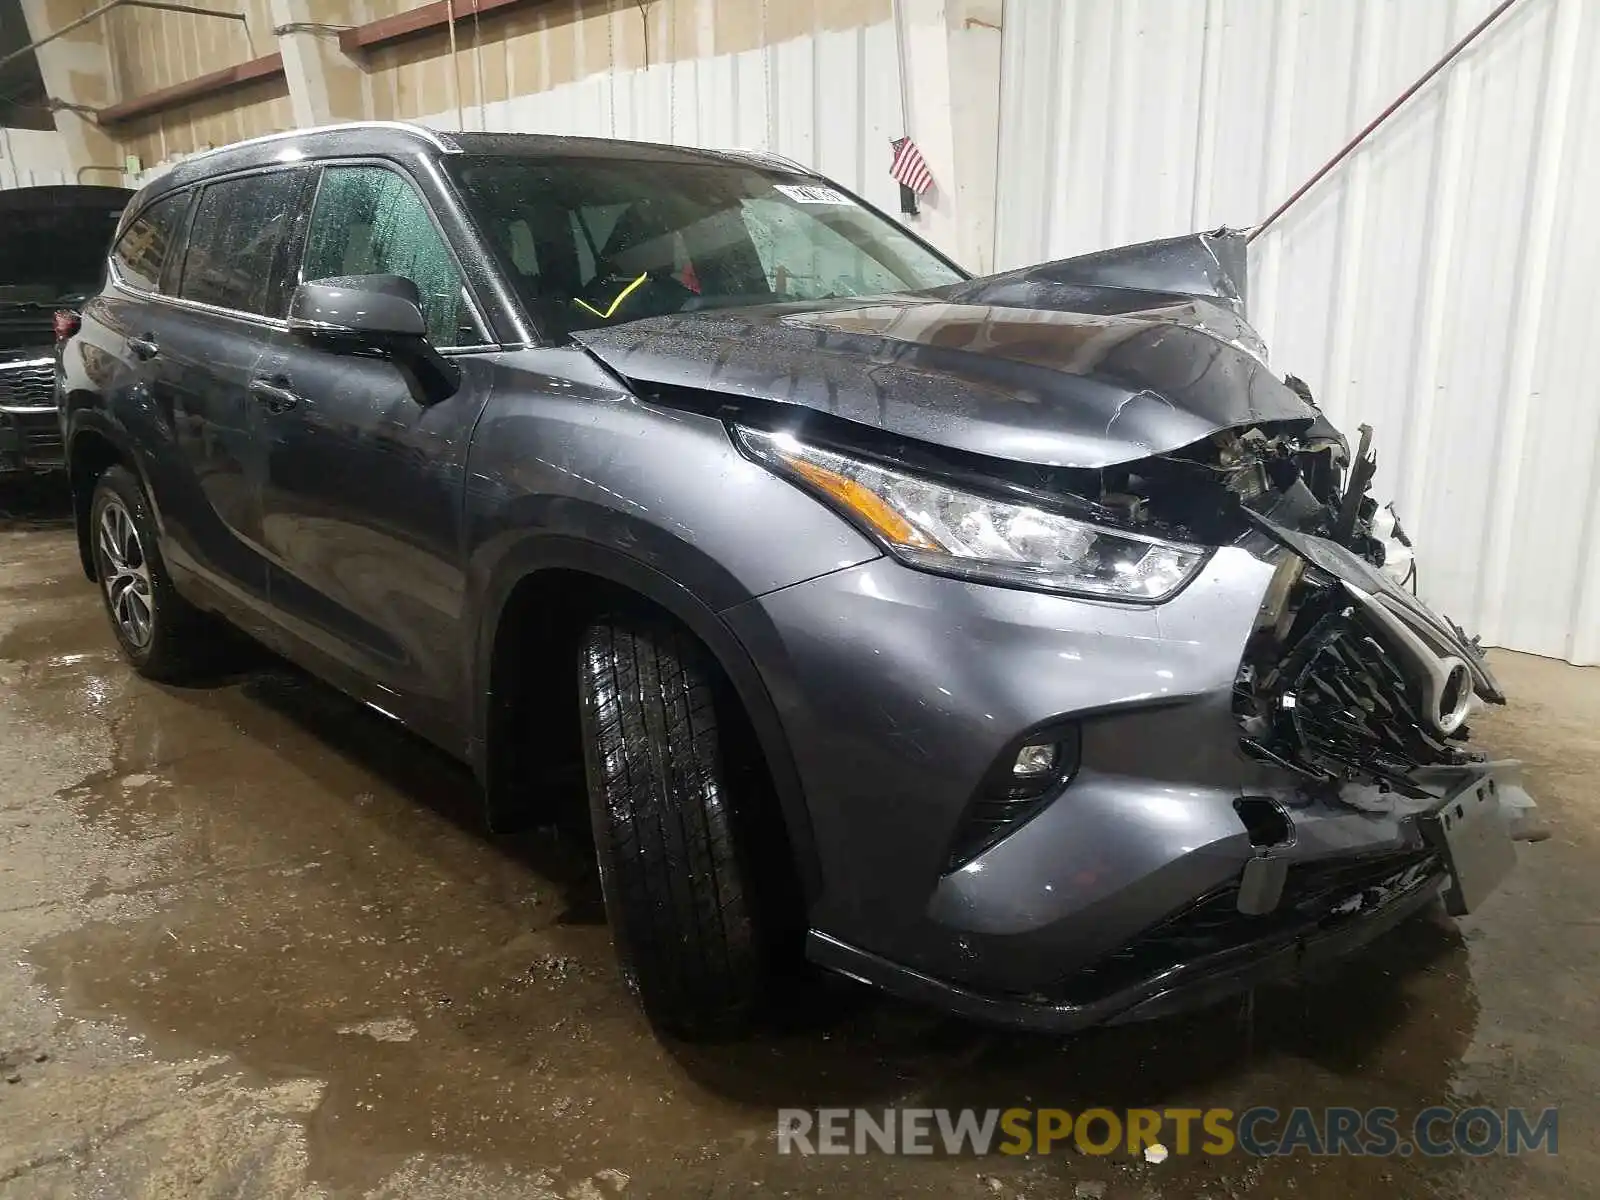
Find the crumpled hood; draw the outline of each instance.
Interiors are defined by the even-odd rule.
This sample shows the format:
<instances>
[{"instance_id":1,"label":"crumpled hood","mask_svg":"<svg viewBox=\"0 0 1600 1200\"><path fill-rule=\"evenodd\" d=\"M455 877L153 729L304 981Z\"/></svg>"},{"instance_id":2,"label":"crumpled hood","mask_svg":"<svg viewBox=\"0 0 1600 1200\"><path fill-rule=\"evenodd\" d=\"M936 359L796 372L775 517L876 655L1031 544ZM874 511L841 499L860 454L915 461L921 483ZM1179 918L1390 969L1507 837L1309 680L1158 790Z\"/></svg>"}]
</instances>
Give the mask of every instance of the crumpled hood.
<instances>
[{"instance_id":1,"label":"crumpled hood","mask_svg":"<svg viewBox=\"0 0 1600 1200\"><path fill-rule=\"evenodd\" d=\"M972 280L926 293L809 304L684 313L580 332L573 336L607 366L639 387L690 388L802 407L913 439L1001 459L1051 466L1097 468L1180 449L1218 431L1268 422L1312 422L1318 413L1264 366L1259 339L1243 319L1243 255L1240 235L1220 232L1169 239Z\"/></svg>"}]
</instances>

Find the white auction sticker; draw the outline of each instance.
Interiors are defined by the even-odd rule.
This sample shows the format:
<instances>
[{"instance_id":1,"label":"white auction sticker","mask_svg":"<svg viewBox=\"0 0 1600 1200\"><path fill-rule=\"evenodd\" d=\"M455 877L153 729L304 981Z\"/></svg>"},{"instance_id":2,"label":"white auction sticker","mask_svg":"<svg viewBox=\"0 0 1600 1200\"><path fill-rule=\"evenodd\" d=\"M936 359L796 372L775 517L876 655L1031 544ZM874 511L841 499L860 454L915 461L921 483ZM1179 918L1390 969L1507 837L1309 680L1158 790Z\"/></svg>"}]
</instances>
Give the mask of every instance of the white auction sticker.
<instances>
[{"instance_id":1,"label":"white auction sticker","mask_svg":"<svg viewBox=\"0 0 1600 1200\"><path fill-rule=\"evenodd\" d=\"M833 188L821 185L796 185L774 184L777 190L799 203L818 204L851 205L853 202L848 196Z\"/></svg>"}]
</instances>

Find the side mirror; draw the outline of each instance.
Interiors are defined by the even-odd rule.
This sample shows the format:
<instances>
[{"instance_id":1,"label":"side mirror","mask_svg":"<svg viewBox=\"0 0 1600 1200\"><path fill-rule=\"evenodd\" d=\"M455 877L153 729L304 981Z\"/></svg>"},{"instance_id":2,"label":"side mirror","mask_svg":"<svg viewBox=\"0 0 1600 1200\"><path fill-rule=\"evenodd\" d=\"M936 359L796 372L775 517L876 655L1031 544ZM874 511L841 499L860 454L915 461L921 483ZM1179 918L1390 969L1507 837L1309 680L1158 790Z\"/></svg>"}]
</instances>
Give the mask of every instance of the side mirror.
<instances>
[{"instance_id":1,"label":"side mirror","mask_svg":"<svg viewBox=\"0 0 1600 1200\"><path fill-rule=\"evenodd\" d=\"M290 330L311 337L353 341L380 347L397 339L420 339L426 337L426 327L416 283L395 275L365 275L324 279L299 285L292 298L288 315Z\"/></svg>"},{"instance_id":2,"label":"side mirror","mask_svg":"<svg viewBox=\"0 0 1600 1200\"><path fill-rule=\"evenodd\" d=\"M441 355L427 339L427 324L421 308L421 294L413 281L397 275L364 275L328 278L299 285L291 300L287 323L292 334L328 343L332 348L383 354L411 375L415 397L423 404L433 404L454 395L461 385L461 368Z\"/></svg>"}]
</instances>

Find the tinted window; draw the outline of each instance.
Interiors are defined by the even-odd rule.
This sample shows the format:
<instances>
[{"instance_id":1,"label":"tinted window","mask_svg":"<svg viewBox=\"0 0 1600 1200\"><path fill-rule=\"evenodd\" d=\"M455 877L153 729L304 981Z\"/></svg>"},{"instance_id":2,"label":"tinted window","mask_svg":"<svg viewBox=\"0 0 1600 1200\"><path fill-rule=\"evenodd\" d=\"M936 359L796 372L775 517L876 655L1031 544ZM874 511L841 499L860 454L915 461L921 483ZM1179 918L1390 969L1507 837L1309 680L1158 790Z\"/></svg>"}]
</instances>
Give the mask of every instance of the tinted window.
<instances>
[{"instance_id":1,"label":"tinted window","mask_svg":"<svg viewBox=\"0 0 1600 1200\"><path fill-rule=\"evenodd\" d=\"M278 317L285 315L287 304L280 278L280 256L294 224L307 173L303 170L290 170L227 180L206 186L201 193L186 250L180 294L183 298L241 312Z\"/></svg>"},{"instance_id":2,"label":"tinted window","mask_svg":"<svg viewBox=\"0 0 1600 1200\"><path fill-rule=\"evenodd\" d=\"M438 347L480 343L463 299L463 280L446 245L431 220L426 204L406 178L380 167L327 167L314 206L301 275L303 281L355 275L390 274L409 279L418 286L431 342Z\"/></svg>"},{"instance_id":3,"label":"tinted window","mask_svg":"<svg viewBox=\"0 0 1600 1200\"><path fill-rule=\"evenodd\" d=\"M897 225L829 185L786 172L732 163L639 161L605 158L542 159L464 155L447 163L463 184L470 208L510 269L511 280L546 331L560 337L573 330L685 311L924 290L957 282L963 276Z\"/></svg>"},{"instance_id":4,"label":"tinted window","mask_svg":"<svg viewBox=\"0 0 1600 1200\"><path fill-rule=\"evenodd\" d=\"M188 209L190 194L185 192L162 198L146 208L128 227L118 241L113 255L118 275L123 281L136 288L151 291L158 291L164 265L181 229L183 219Z\"/></svg>"}]
</instances>

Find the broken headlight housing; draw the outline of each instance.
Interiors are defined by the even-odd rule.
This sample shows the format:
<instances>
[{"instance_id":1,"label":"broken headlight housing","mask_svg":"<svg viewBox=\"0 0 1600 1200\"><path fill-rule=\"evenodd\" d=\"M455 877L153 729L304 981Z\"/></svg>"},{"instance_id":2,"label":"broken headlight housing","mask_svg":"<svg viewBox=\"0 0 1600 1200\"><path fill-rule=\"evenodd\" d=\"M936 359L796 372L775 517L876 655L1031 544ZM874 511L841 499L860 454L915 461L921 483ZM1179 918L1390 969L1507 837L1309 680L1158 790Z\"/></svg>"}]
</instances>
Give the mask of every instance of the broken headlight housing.
<instances>
[{"instance_id":1,"label":"broken headlight housing","mask_svg":"<svg viewBox=\"0 0 1600 1200\"><path fill-rule=\"evenodd\" d=\"M822 498L872 534L905 564L932 572L1001 585L1116 601L1154 603L1170 598L1200 570L1210 553L1204 547L1108 528L1018 502L996 498L803 442L791 435L736 427L738 441L754 459Z\"/></svg>"}]
</instances>

